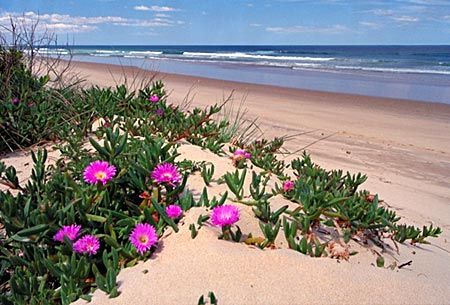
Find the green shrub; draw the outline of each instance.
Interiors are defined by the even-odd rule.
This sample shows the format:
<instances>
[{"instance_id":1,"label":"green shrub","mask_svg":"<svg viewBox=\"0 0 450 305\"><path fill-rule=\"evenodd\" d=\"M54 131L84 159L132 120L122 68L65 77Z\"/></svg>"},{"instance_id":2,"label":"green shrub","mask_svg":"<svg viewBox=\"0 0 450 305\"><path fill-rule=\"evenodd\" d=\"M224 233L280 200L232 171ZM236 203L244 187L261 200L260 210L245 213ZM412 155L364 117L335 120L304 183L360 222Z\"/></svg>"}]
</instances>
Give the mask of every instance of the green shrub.
<instances>
[{"instance_id":1,"label":"green shrub","mask_svg":"<svg viewBox=\"0 0 450 305\"><path fill-rule=\"evenodd\" d=\"M316 231L321 227L336 229L341 238L347 243L351 237L358 237L363 243L367 240L371 241L376 245L384 249L386 236L391 236L398 242L409 240L413 243L425 243L427 237L437 237L442 229L424 226L422 230L413 226L406 226L398 223L400 219L395 212L381 205L378 196L371 195L365 190L358 190L361 184L365 182L367 177L360 174L354 175L338 170L327 171L312 162L309 155L305 153L302 157L292 161L291 166L297 179L293 191L283 192L284 196L298 204L298 208L288 213L293 223L289 227L287 238L291 248L297 248L293 240L297 235L297 229L304 239L300 249L310 249L302 253L314 255L313 249L321 249L320 253L324 253L319 239L314 239L307 244L306 238L311 232ZM292 226L296 228L291 230Z\"/></svg>"},{"instance_id":2,"label":"green shrub","mask_svg":"<svg viewBox=\"0 0 450 305\"><path fill-rule=\"evenodd\" d=\"M7 240L2 241L0 261L2 273L0 288L2 304L56 304L60 303L67 304L90 292L92 287L97 287L113 295L117 294L115 277L121 267L133 265L140 257L130 243L128 238L130 231L137 223L146 222L152 224L160 235L168 225L177 230L176 224L166 216L163 207L168 204L178 203L185 181L177 187L158 185L151 181L150 174L156 165L163 162L173 162L177 154L174 145L166 144L162 139L149 136L140 140L121 135L116 131L107 130L106 140L102 146L92 140L97 151L94 155L83 154L78 161L60 160L55 167L46 167L46 150L33 154L34 168L30 181L24 186L18 184L13 168L0 167L0 178L19 190L19 194L15 196L8 192L0 192L0 220L6 231ZM70 241L61 244L53 240L54 234L62 225L80 224L84 233L94 234L101 240L101 253L88 257L72 253ZM93 160L106 160L117 167L117 175L111 182L104 185L89 185L82 180L83 169ZM152 195L150 199L139 196L144 192ZM151 256L151 252L144 256Z\"/></svg>"},{"instance_id":3,"label":"green shrub","mask_svg":"<svg viewBox=\"0 0 450 305\"><path fill-rule=\"evenodd\" d=\"M81 137L86 136L91 130L92 123L97 119L103 119L109 126L119 123L133 135L157 134L162 135L172 142L184 139L192 143L209 149L214 152L221 152L224 145L229 141L232 134L224 132L229 124L225 119L217 121L211 118L220 111L224 105L215 105L205 109L196 108L189 112L182 111L177 107L166 102L166 93L162 82L154 82L152 86L136 92L128 90L125 85L120 85L114 88L91 87L84 90L69 86L65 88L50 88L46 85L49 79L47 76L35 77L23 62L23 54L13 50L1 50L0 57L9 58L0 64L0 78L4 89L0 94L0 153L26 147L46 141L66 140L74 135ZM158 102L149 102L150 95L156 95L160 98Z\"/></svg>"}]
</instances>

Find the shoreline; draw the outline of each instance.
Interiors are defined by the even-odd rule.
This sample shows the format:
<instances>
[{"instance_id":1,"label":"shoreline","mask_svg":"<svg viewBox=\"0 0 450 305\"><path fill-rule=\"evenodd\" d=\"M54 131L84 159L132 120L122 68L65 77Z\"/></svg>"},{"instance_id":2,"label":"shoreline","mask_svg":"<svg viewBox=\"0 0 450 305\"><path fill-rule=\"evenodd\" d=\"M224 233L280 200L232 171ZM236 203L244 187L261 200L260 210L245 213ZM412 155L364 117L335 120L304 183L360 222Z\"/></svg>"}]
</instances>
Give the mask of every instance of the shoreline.
<instances>
[{"instance_id":1,"label":"shoreline","mask_svg":"<svg viewBox=\"0 0 450 305\"><path fill-rule=\"evenodd\" d=\"M96 63L77 62L73 61L73 70L84 76L87 83L102 86L113 86L118 82L124 81L124 74L128 80L135 78L135 85L152 77L165 81L170 97L178 103L182 103L186 94L195 92L194 106L206 106L218 102L233 91L236 102L246 97L245 106L249 110L251 118L258 117L263 120L267 117L272 121L271 115L279 112L285 114L285 108L294 111L288 115L302 114L300 108L319 111L313 114L319 120L312 122L310 116L303 126L335 131L339 130L357 134L354 129L346 128L349 123L354 127L360 123L358 131L364 131L369 132L371 136L378 136L402 142L406 140L411 130L400 137L394 134L400 130L381 126L386 115L393 119L407 120L406 124L415 124L418 119L430 136L439 129L434 126L429 126L423 123L433 123L450 130L450 105L442 103L375 97L343 93L334 93L312 90L281 87L212 79L208 78L158 72L130 66L124 66ZM450 135L447 142L427 140L434 150L440 148L450 154ZM261 97L268 101L265 106L270 108L275 112L268 113L259 107L260 101L255 101ZM294 121L292 125L297 125L302 122ZM387 123L396 124L391 119ZM333 118L334 122L324 121ZM334 111L339 116L332 116ZM341 115L349 115L343 119ZM420 144L418 143L403 143L407 144ZM343 123L340 127L337 123Z\"/></svg>"},{"instance_id":2,"label":"shoreline","mask_svg":"<svg viewBox=\"0 0 450 305\"><path fill-rule=\"evenodd\" d=\"M302 68L292 68L246 64L242 63L212 62L205 62L201 61L195 62L172 59L157 60L149 58L143 58L87 56L79 55L71 59L78 61L142 68L149 70L155 70L170 74L174 74L221 80L264 85L278 86L286 88L314 90L333 93L337 92L375 97L437 102L446 104L450 102L444 98L450 95L447 84L450 80L450 76L429 74L399 73L382 73L357 70L345 70L339 71Z\"/></svg>"},{"instance_id":3,"label":"shoreline","mask_svg":"<svg viewBox=\"0 0 450 305\"><path fill-rule=\"evenodd\" d=\"M431 104L442 107L442 109L450 111L450 104L439 102L401 98L396 98L373 96L360 94L326 91L310 89L304 89L274 85L256 84L258 83L236 81L224 80L217 78L213 78L175 73L161 72L154 70L128 65L124 65L92 62L72 60L71 62L76 66L90 69L90 66L99 67L108 67L108 69L115 70L114 67L124 71L135 70L162 76L170 79L196 82L196 81L224 83L230 85L235 85L239 87L245 86L246 87L262 87L271 88L275 90L292 91L306 95L321 95L338 96L340 102L347 101L349 97L360 98L365 102L390 103L390 102L403 103L414 103L417 107L421 104ZM65 59L61 61L67 62Z\"/></svg>"}]
</instances>

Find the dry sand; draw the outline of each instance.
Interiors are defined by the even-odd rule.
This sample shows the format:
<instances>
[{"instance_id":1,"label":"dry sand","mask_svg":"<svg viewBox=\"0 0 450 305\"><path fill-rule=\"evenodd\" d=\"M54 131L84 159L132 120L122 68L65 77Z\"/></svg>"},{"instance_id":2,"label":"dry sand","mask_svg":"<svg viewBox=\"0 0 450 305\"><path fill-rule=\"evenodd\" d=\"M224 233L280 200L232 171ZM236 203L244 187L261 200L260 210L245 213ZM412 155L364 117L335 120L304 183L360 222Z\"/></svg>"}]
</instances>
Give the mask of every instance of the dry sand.
<instances>
[{"instance_id":1,"label":"dry sand","mask_svg":"<svg viewBox=\"0 0 450 305\"><path fill-rule=\"evenodd\" d=\"M310 304L314 303L363 304L446 304L450 303L450 149L450 106L438 104L376 98L245 84L174 75L159 74L171 91L171 101L180 104L193 84L195 94L194 105L203 106L218 102L234 88L237 100L247 94L246 105L250 117L259 117L260 126L268 137L309 132L288 142L286 147L292 151L308 145L308 150L319 164L327 168L340 168L354 172L364 172L370 177L364 187L381 196L406 222L418 225L432 223L441 226L444 232L440 238L430 240L432 244L418 246L400 245L400 254L385 254L388 264L393 261L400 263L412 260L412 265L395 271L374 267L376 257L368 250L352 243L352 249L360 252L348 261L339 262L329 258L314 259L286 249L281 235L276 244L282 249L261 251L253 247L219 240L217 229L207 226L201 228L196 239L192 240L188 228L204 210L195 208L187 214L178 234L167 232L160 242L159 250L152 259L135 267L123 270L119 276L120 297L109 299L102 291L95 291L92 304L195 304L201 295L213 290L221 305L250 304ZM139 69L76 62L75 69L83 74L92 84L112 86L122 73L145 76ZM219 157L192 145L183 144L180 150L184 158L213 161L216 166L216 177L233 169L229 159ZM257 222L248 208L242 206L242 218L239 223L244 233L259 235ZM3 160L22 168L21 177L26 179L29 157L21 153ZM198 175L189 178L189 189L198 194L204 186ZM207 191L212 195L223 192L223 186L215 185ZM274 204L284 204L284 199L275 197Z\"/></svg>"},{"instance_id":2,"label":"dry sand","mask_svg":"<svg viewBox=\"0 0 450 305\"><path fill-rule=\"evenodd\" d=\"M189 91L194 98L193 105L204 106L221 102L233 89L237 105L245 95L245 106L249 111L249 118L259 117L259 125L265 132L265 137L269 137L311 132L297 137L286 143L286 148L293 152L308 145L307 151L311 153L314 161L327 168L340 168L353 172L363 172L369 176L366 187L375 193L379 193L382 198L410 220L422 223L431 221L440 225L444 228L450 229L450 105L332 93L247 84L170 74L159 73L156 78L164 80L170 93L170 102L182 103ZM150 73L139 69L109 65L77 62L74 69L86 78L88 82L99 86L114 85L125 74L130 80L133 76L138 79L151 77ZM450 244L446 248L450 251Z\"/></svg>"}]
</instances>

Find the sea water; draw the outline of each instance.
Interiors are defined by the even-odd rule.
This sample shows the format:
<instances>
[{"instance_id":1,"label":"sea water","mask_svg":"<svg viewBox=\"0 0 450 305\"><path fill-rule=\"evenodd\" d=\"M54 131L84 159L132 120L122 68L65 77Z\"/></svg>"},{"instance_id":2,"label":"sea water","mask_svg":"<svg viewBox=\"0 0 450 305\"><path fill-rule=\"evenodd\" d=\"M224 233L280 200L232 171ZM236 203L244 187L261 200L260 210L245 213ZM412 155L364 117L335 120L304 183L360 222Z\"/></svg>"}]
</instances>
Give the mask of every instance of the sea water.
<instances>
[{"instance_id":1,"label":"sea water","mask_svg":"<svg viewBox=\"0 0 450 305\"><path fill-rule=\"evenodd\" d=\"M74 60L135 66L164 72L226 80L281 86L293 88L306 89L384 97L410 99L450 104L450 45L419 46L104 46L85 46L63 46L39 48L38 52L43 55L56 55L67 56L71 53Z\"/></svg>"}]
</instances>

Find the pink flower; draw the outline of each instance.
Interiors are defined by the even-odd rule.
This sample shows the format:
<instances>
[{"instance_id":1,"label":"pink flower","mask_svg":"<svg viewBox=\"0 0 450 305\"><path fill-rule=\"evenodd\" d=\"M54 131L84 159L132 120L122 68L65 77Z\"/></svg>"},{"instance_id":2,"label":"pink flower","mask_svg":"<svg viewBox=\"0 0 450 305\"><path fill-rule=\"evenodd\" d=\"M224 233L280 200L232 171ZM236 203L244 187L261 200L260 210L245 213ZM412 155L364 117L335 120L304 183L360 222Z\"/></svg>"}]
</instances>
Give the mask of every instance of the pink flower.
<instances>
[{"instance_id":1,"label":"pink flower","mask_svg":"<svg viewBox=\"0 0 450 305\"><path fill-rule=\"evenodd\" d=\"M149 98L149 101L153 103L157 103L160 99L158 95L154 94L155 95L151 95Z\"/></svg>"},{"instance_id":2,"label":"pink flower","mask_svg":"<svg viewBox=\"0 0 450 305\"><path fill-rule=\"evenodd\" d=\"M152 179L156 181L158 184L167 183L173 186L174 186L181 183L182 177L179 171L178 167L170 163L162 163L158 165L157 165L151 174Z\"/></svg>"},{"instance_id":3,"label":"pink flower","mask_svg":"<svg viewBox=\"0 0 450 305\"><path fill-rule=\"evenodd\" d=\"M155 112L156 115L161 117L164 116L165 112L164 113L164 109L156 109Z\"/></svg>"},{"instance_id":4,"label":"pink flower","mask_svg":"<svg viewBox=\"0 0 450 305\"><path fill-rule=\"evenodd\" d=\"M11 102L12 104L16 106L20 103L20 99L16 97L12 99Z\"/></svg>"},{"instance_id":5,"label":"pink flower","mask_svg":"<svg viewBox=\"0 0 450 305\"><path fill-rule=\"evenodd\" d=\"M80 232L82 226L73 224L72 225L64 226L57 231L57 232L53 238L55 241L64 242L64 237L67 237L69 240L74 241L78 236Z\"/></svg>"},{"instance_id":6,"label":"pink flower","mask_svg":"<svg viewBox=\"0 0 450 305\"><path fill-rule=\"evenodd\" d=\"M73 250L77 253L82 254L95 255L99 249L100 247L100 242L98 238L96 236L92 235L85 235L73 244Z\"/></svg>"},{"instance_id":7,"label":"pink flower","mask_svg":"<svg viewBox=\"0 0 450 305\"><path fill-rule=\"evenodd\" d=\"M295 185L294 181L290 180L283 182L283 185L282 185L284 192L288 192L294 189L294 185Z\"/></svg>"},{"instance_id":8,"label":"pink flower","mask_svg":"<svg viewBox=\"0 0 450 305\"><path fill-rule=\"evenodd\" d=\"M129 237L131 243L136 249L138 253L142 254L147 251L157 242L158 238L156 231L154 227L146 223L142 224L139 224L134 228Z\"/></svg>"},{"instance_id":9,"label":"pink flower","mask_svg":"<svg viewBox=\"0 0 450 305\"><path fill-rule=\"evenodd\" d=\"M216 226L222 227L226 226L230 226L237 222L238 221L240 216L239 214L239 210L236 206L232 205L221 205L223 206L218 206L213 209L211 213L211 223Z\"/></svg>"},{"instance_id":10,"label":"pink flower","mask_svg":"<svg viewBox=\"0 0 450 305\"><path fill-rule=\"evenodd\" d=\"M109 181L116 175L116 167L112 165L105 161L94 161L89 164L85 169L83 174L84 182L91 184L96 184L100 182L104 185Z\"/></svg>"},{"instance_id":11,"label":"pink flower","mask_svg":"<svg viewBox=\"0 0 450 305\"><path fill-rule=\"evenodd\" d=\"M165 210L170 219L176 219L180 217L182 213L182 210L180 206L173 204L168 206L167 206Z\"/></svg>"},{"instance_id":12,"label":"pink flower","mask_svg":"<svg viewBox=\"0 0 450 305\"><path fill-rule=\"evenodd\" d=\"M234 154L235 157L242 157L246 159L247 159L251 158L251 154L242 149L236 149L233 154Z\"/></svg>"}]
</instances>

